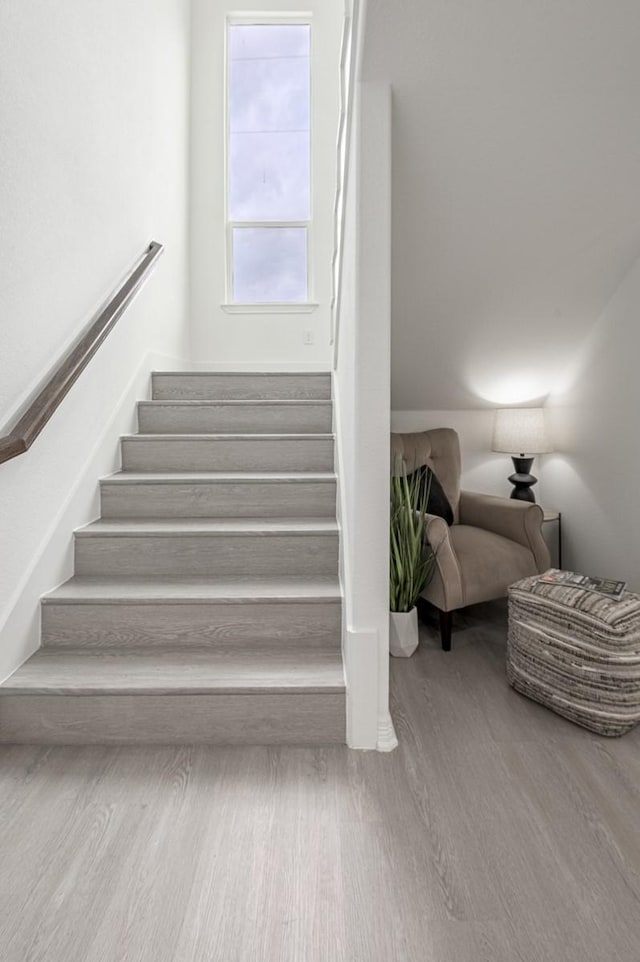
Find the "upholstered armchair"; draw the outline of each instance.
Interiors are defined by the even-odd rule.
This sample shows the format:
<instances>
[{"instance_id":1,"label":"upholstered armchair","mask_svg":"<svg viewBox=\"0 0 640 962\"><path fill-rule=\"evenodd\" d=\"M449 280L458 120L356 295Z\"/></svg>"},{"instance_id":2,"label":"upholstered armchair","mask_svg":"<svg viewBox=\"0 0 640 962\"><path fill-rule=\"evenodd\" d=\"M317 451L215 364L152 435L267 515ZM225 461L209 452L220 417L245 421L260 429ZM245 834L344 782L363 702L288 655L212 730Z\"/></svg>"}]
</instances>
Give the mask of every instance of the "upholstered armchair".
<instances>
[{"instance_id":1,"label":"upholstered armchair","mask_svg":"<svg viewBox=\"0 0 640 962\"><path fill-rule=\"evenodd\" d=\"M460 490L461 459L458 435L453 429L443 428L417 433L391 434L392 471L400 458L405 461L407 473L425 465L432 469L453 509L453 523L450 527L443 518L431 514L427 515L426 538L437 557L434 577L421 595L439 610L442 648L450 651L453 612L466 606L506 596L508 586L518 580L545 571L550 565L549 553L542 535L543 510L537 504Z\"/></svg>"}]
</instances>

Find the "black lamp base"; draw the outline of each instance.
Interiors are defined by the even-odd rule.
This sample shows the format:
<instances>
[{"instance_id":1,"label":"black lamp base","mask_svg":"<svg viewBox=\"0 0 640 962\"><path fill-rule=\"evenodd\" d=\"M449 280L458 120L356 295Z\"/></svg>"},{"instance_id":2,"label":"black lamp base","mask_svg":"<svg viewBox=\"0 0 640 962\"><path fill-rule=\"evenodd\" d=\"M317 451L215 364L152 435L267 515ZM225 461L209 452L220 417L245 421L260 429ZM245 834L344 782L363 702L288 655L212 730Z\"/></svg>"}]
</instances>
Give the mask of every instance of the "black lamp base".
<instances>
[{"instance_id":1,"label":"black lamp base","mask_svg":"<svg viewBox=\"0 0 640 962\"><path fill-rule=\"evenodd\" d=\"M507 479L515 486L510 496L513 499L535 503L536 499L532 490L532 486L536 484L538 479L530 473L534 458L532 457L520 457L512 456L515 472Z\"/></svg>"}]
</instances>

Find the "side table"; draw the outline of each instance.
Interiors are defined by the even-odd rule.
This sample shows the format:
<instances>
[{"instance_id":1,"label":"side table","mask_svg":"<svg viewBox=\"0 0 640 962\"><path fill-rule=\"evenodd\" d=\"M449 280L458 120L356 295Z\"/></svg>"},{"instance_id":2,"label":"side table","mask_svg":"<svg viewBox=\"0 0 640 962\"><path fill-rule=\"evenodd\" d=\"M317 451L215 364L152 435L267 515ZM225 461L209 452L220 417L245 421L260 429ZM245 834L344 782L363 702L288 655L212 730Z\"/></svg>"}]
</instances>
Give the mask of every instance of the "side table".
<instances>
[{"instance_id":1,"label":"side table","mask_svg":"<svg viewBox=\"0 0 640 962\"><path fill-rule=\"evenodd\" d=\"M543 534L550 550L552 565L562 570L562 517L561 512L550 509L543 508L544 513L543 524ZM552 543L552 535L547 535L547 531L549 531L554 524L556 525L555 534L555 547ZM554 554L554 546L555 548L555 557Z\"/></svg>"}]
</instances>

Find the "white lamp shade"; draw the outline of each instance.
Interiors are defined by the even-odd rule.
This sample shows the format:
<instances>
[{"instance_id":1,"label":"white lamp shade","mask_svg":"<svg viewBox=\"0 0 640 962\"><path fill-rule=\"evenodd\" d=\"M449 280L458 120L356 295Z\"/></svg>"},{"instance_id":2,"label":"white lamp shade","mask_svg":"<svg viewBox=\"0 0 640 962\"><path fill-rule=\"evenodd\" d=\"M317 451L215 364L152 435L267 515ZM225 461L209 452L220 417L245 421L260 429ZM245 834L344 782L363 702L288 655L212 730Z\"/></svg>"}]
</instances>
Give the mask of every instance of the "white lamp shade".
<instances>
[{"instance_id":1,"label":"white lamp shade","mask_svg":"<svg viewBox=\"0 0 640 962\"><path fill-rule=\"evenodd\" d=\"M545 421L545 413L543 408L510 408L497 410L495 416L492 450L498 452L502 452L514 455L535 454L547 453L553 450L549 438Z\"/></svg>"}]
</instances>

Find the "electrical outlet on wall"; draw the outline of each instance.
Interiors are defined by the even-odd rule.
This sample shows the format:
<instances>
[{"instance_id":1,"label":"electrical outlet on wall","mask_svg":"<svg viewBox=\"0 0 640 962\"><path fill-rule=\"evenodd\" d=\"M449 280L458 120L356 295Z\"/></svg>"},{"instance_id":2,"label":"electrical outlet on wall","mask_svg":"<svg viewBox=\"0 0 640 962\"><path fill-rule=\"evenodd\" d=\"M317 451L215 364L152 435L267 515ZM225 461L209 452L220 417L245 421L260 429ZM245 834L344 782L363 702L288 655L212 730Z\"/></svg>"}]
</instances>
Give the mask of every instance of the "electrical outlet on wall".
<instances>
[{"instance_id":1,"label":"electrical outlet on wall","mask_svg":"<svg viewBox=\"0 0 640 962\"><path fill-rule=\"evenodd\" d=\"M311 330L305 330L303 334L303 343L306 345L314 345L314 332Z\"/></svg>"}]
</instances>

